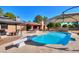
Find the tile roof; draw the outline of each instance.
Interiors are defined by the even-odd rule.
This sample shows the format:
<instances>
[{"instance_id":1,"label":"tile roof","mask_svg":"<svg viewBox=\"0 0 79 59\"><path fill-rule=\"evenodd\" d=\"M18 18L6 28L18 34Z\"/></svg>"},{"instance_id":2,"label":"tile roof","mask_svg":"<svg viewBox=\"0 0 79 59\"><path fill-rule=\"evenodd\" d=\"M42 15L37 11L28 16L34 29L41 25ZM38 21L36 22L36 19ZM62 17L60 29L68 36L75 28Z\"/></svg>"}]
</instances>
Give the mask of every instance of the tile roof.
<instances>
[{"instance_id":1,"label":"tile roof","mask_svg":"<svg viewBox=\"0 0 79 59\"><path fill-rule=\"evenodd\" d=\"M0 23L4 23L11 24L15 24L28 25L28 24L31 25L40 25L40 24L33 22L28 22L16 21L5 17L1 17L0 15Z\"/></svg>"}]
</instances>

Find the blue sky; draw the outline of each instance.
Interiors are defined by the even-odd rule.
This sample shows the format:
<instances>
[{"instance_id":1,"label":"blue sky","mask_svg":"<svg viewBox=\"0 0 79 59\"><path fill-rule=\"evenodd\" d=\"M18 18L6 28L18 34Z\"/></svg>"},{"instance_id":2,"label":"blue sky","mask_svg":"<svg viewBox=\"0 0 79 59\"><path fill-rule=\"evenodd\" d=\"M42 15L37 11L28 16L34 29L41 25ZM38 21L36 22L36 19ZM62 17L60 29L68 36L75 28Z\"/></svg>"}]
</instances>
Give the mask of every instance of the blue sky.
<instances>
[{"instance_id":1,"label":"blue sky","mask_svg":"<svg viewBox=\"0 0 79 59\"><path fill-rule=\"evenodd\" d=\"M30 21L28 20L33 21L35 16L38 15L47 16L49 18L53 17L57 15L61 14L61 12L73 6L0 6L0 9L1 7L4 11L5 12L11 12L15 14L15 15L20 17L23 22L23 20L26 21ZM76 8L67 12L66 13L79 12L79 8Z\"/></svg>"}]
</instances>

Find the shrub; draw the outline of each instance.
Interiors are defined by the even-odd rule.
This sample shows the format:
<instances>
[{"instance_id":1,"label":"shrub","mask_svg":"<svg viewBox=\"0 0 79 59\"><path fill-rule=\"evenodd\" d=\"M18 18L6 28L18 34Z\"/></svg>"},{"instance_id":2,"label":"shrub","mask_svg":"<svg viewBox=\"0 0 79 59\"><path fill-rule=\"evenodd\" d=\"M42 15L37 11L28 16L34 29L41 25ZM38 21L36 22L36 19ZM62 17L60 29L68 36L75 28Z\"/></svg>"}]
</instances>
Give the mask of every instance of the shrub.
<instances>
[{"instance_id":1,"label":"shrub","mask_svg":"<svg viewBox=\"0 0 79 59\"><path fill-rule=\"evenodd\" d=\"M79 25L77 24L73 24L73 26L76 27L74 28L79 27Z\"/></svg>"},{"instance_id":2,"label":"shrub","mask_svg":"<svg viewBox=\"0 0 79 59\"><path fill-rule=\"evenodd\" d=\"M68 27L67 24L65 24L61 27Z\"/></svg>"},{"instance_id":3,"label":"shrub","mask_svg":"<svg viewBox=\"0 0 79 59\"><path fill-rule=\"evenodd\" d=\"M75 26L73 25L68 25L68 28L75 28Z\"/></svg>"},{"instance_id":4,"label":"shrub","mask_svg":"<svg viewBox=\"0 0 79 59\"><path fill-rule=\"evenodd\" d=\"M30 28L31 30L31 26L26 26L26 27L27 32Z\"/></svg>"},{"instance_id":5,"label":"shrub","mask_svg":"<svg viewBox=\"0 0 79 59\"><path fill-rule=\"evenodd\" d=\"M62 25L59 23L55 23L55 26L53 27L60 27Z\"/></svg>"},{"instance_id":6,"label":"shrub","mask_svg":"<svg viewBox=\"0 0 79 59\"><path fill-rule=\"evenodd\" d=\"M50 28L54 27L54 23L50 23L46 25L48 26L46 27Z\"/></svg>"}]
</instances>

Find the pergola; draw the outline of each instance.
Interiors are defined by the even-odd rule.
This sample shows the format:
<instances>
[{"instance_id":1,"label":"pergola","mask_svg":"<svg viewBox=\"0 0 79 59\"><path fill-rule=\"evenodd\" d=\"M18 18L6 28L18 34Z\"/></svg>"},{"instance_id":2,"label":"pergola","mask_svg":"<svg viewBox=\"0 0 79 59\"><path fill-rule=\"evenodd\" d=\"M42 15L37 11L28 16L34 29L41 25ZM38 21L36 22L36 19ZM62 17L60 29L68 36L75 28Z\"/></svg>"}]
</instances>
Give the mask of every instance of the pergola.
<instances>
[{"instance_id":1,"label":"pergola","mask_svg":"<svg viewBox=\"0 0 79 59\"><path fill-rule=\"evenodd\" d=\"M77 8L79 7L79 6L76 6L69 8L65 10L62 12L62 17L64 23L64 18L65 12L66 12L72 9ZM75 22L79 22L78 20L70 16L67 17L69 17L75 20L77 21Z\"/></svg>"}]
</instances>

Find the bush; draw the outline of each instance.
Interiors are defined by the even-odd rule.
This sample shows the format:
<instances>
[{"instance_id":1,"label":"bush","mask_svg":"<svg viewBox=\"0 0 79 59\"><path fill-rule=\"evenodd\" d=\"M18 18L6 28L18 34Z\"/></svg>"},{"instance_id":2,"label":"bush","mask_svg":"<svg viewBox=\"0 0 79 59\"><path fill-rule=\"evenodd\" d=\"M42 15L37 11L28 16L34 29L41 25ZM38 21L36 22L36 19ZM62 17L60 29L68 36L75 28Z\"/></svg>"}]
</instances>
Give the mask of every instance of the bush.
<instances>
[{"instance_id":1,"label":"bush","mask_svg":"<svg viewBox=\"0 0 79 59\"><path fill-rule=\"evenodd\" d=\"M67 24L65 24L61 27L68 27Z\"/></svg>"},{"instance_id":2,"label":"bush","mask_svg":"<svg viewBox=\"0 0 79 59\"><path fill-rule=\"evenodd\" d=\"M27 32L30 28L31 30L31 26L27 26L26 28Z\"/></svg>"},{"instance_id":3,"label":"bush","mask_svg":"<svg viewBox=\"0 0 79 59\"><path fill-rule=\"evenodd\" d=\"M75 28L78 27L79 27L79 25L77 24L73 24Z\"/></svg>"},{"instance_id":4,"label":"bush","mask_svg":"<svg viewBox=\"0 0 79 59\"><path fill-rule=\"evenodd\" d=\"M71 24L73 25L68 25L68 28L78 28L79 26L78 24Z\"/></svg>"},{"instance_id":5,"label":"bush","mask_svg":"<svg viewBox=\"0 0 79 59\"><path fill-rule=\"evenodd\" d=\"M73 25L68 25L68 28L75 28L75 26Z\"/></svg>"},{"instance_id":6,"label":"bush","mask_svg":"<svg viewBox=\"0 0 79 59\"><path fill-rule=\"evenodd\" d=\"M59 23L55 23L55 26L53 27L60 27L62 25Z\"/></svg>"},{"instance_id":7,"label":"bush","mask_svg":"<svg viewBox=\"0 0 79 59\"><path fill-rule=\"evenodd\" d=\"M46 27L50 28L54 27L54 23L50 23L46 25L48 26Z\"/></svg>"},{"instance_id":8,"label":"bush","mask_svg":"<svg viewBox=\"0 0 79 59\"><path fill-rule=\"evenodd\" d=\"M54 26L54 28L59 27L62 25L59 23L50 23L46 26L49 28L53 28Z\"/></svg>"}]
</instances>

